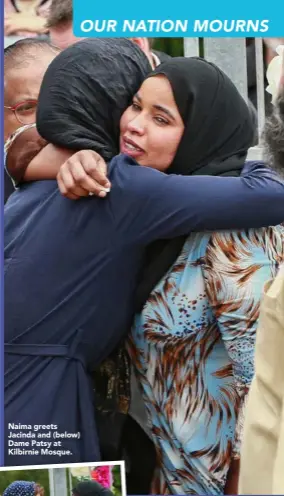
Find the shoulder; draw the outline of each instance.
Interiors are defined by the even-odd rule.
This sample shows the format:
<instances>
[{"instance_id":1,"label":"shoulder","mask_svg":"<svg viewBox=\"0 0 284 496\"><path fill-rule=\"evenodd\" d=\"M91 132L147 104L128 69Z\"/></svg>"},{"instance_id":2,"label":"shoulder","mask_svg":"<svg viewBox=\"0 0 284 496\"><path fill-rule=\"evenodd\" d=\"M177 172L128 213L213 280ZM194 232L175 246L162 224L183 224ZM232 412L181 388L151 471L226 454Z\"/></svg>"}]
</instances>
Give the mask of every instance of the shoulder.
<instances>
[{"instance_id":1,"label":"shoulder","mask_svg":"<svg viewBox=\"0 0 284 496\"><path fill-rule=\"evenodd\" d=\"M54 195L58 192L57 181L36 181L34 182L22 184L9 198L4 208L5 220L19 214L24 222L26 216L33 213L44 205L47 199Z\"/></svg>"}]
</instances>

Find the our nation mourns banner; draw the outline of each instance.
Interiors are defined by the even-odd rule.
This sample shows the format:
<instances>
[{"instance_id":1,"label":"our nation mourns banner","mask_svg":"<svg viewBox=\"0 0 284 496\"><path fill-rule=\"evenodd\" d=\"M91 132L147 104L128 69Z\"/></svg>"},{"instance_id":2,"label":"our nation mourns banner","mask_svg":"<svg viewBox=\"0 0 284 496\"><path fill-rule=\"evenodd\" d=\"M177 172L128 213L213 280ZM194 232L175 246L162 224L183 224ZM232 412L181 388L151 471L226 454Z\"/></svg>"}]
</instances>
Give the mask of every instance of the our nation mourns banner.
<instances>
[{"instance_id":1,"label":"our nation mourns banner","mask_svg":"<svg viewBox=\"0 0 284 496\"><path fill-rule=\"evenodd\" d=\"M145 0L141 2L109 0L105 2L97 2L93 0L74 0L74 34L79 37L127 37L140 36L152 37L283 37L284 25L283 17L284 6L283 1L278 0L272 3L262 0L242 0L235 2L204 0L177 1L167 0Z\"/></svg>"}]
</instances>

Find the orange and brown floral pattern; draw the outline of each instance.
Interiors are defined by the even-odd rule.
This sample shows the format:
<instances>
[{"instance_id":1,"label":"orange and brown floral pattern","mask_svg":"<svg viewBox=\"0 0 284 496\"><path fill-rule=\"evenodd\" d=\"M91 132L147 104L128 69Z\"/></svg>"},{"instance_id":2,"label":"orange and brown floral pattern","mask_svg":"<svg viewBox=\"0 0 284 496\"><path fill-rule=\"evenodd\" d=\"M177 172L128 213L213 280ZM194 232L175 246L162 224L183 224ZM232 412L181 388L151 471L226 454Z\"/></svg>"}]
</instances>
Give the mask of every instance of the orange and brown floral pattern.
<instances>
[{"instance_id":1,"label":"orange and brown floral pattern","mask_svg":"<svg viewBox=\"0 0 284 496\"><path fill-rule=\"evenodd\" d=\"M284 258L284 231L282 227L235 232L193 234L189 236L181 254L169 273L157 286L150 297L141 315L136 318L129 344L129 351L143 395L153 439L157 452L158 465L153 483L152 494L223 494L227 473L232 456L238 454L241 434L241 421L238 429L238 418L254 373L254 348L261 296L264 283L275 275Z\"/></svg>"}]
</instances>

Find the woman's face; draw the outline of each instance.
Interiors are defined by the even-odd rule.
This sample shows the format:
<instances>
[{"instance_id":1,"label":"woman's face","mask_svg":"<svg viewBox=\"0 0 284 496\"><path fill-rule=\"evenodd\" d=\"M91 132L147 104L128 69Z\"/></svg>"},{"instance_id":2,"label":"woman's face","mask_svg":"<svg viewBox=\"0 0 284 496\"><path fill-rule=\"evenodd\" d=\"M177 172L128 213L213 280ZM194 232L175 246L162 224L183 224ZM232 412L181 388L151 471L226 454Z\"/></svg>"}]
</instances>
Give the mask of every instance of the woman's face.
<instances>
[{"instance_id":1,"label":"woman's face","mask_svg":"<svg viewBox=\"0 0 284 496\"><path fill-rule=\"evenodd\" d=\"M169 82L165 76L161 75L146 79L133 99L132 105L124 112L120 122L120 151L130 156L137 161L140 165L152 167L161 171L165 171L171 164L174 158L184 130L184 125L175 102L171 86Z\"/></svg>"}]
</instances>

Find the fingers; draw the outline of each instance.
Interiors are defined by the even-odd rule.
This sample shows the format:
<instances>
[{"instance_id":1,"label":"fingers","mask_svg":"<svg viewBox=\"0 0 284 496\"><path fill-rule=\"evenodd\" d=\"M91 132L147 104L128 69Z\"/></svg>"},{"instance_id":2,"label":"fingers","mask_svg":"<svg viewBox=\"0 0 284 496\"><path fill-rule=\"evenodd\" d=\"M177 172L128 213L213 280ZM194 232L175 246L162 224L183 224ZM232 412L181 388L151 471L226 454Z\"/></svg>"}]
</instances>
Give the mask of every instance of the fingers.
<instances>
[{"instance_id":1,"label":"fingers","mask_svg":"<svg viewBox=\"0 0 284 496\"><path fill-rule=\"evenodd\" d=\"M4 29L5 35L11 35L15 32L16 32L18 28L17 23L13 22L13 18L10 13L5 19L4 22Z\"/></svg>"},{"instance_id":2,"label":"fingers","mask_svg":"<svg viewBox=\"0 0 284 496\"><path fill-rule=\"evenodd\" d=\"M72 199L77 199L83 196L94 195L102 198L105 197L110 190L111 185L106 175L107 171L107 166L104 160L95 152L89 150L85 150L76 153L67 160L61 167L57 176L58 185L62 195Z\"/></svg>"},{"instance_id":3,"label":"fingers","mask_svg":"<svg viewBox=\"0 0 284 496\"><path fill-rule=\"evenodd\" d=\"M61 168L57 176L58 185L62 195L72 199L77 199L83 196L93 195L101 197L101 198L106 196L108 191L103 190L102 186L100 185L86 174L83 168L80 163L76 162L68 163L68 160Z\"/></svg>"},{"instance_id":4,"label":"fingers","mask_svg":"<svg viewBox=\"0 0 284 496\"><path fill-rule=\"evenodd\" d=\"M88 192L86 192L86 195L82 194L80 195L73 193L72 193L67 189L63 180L62 179L60 171L57 176L57 181L59 190L61 194L65 197L73 200L77 200L81 198L83 196L87 196L88 194Z\"/></svg>"},{"instance_id":5,"label":"fingers","mask_svg":"<svg viewBox=\"0 0 284 496\"><path fill-rule=\"evenodd\" d=\"M107 165L106 163L99 154L93 151L88 150L86 151L79 152L81 155L77 158L79 158L82 166L86 174L92 178L96 183L100 185L105 189L109 189L111 186L110 182L107 177Z\"/></svg>"},{"instance_id":6,"label":"fingers","mask_svg":"<svg viewBox=\"0 0 284 496\"><path fill-rule=\"evenodd\" d=\"M109 188L105 188L101 183L105 183L105 177L98 173L94 176L98 179L94 179L88 175L88 172L86 172L82 164L78 162L73 161L70 165L70 172L73 178L75 186L80 186L80 187L97 196L105 196L109 192Z\"/></svg>"},{"instance_id":7,"label":"fingers","mask_svg":"<svg viewBox=\"0 0 284 496\"><path fill-rule=\"evenodd\" d=\"M5 35L7 36L12 35L15 30L12 25L11 25L9 21L8 21L6 22L5 23Z\"/></svg>"},{"instance_id":8,"label":"fingers","mask_svg":"<svg viewBox=\"0 0 284 496\"><path fill-rule=\"evenodd\" d=\"M104 197L109 192L109 188L106 188L101 185L102 181L105 185L106 181L105 177L100 171L96 171L95 177L99 178L100 183L96 180L89 176L86 172L82 164L79 160L80 157L76 154L68 160L63 165L60 170L60 178L62 182L67 193L76 194L76 188L80 188L87 192L97 196ZM86 168L86 163L84 163L84 164Z\"/></svg>"}]
</instances>

